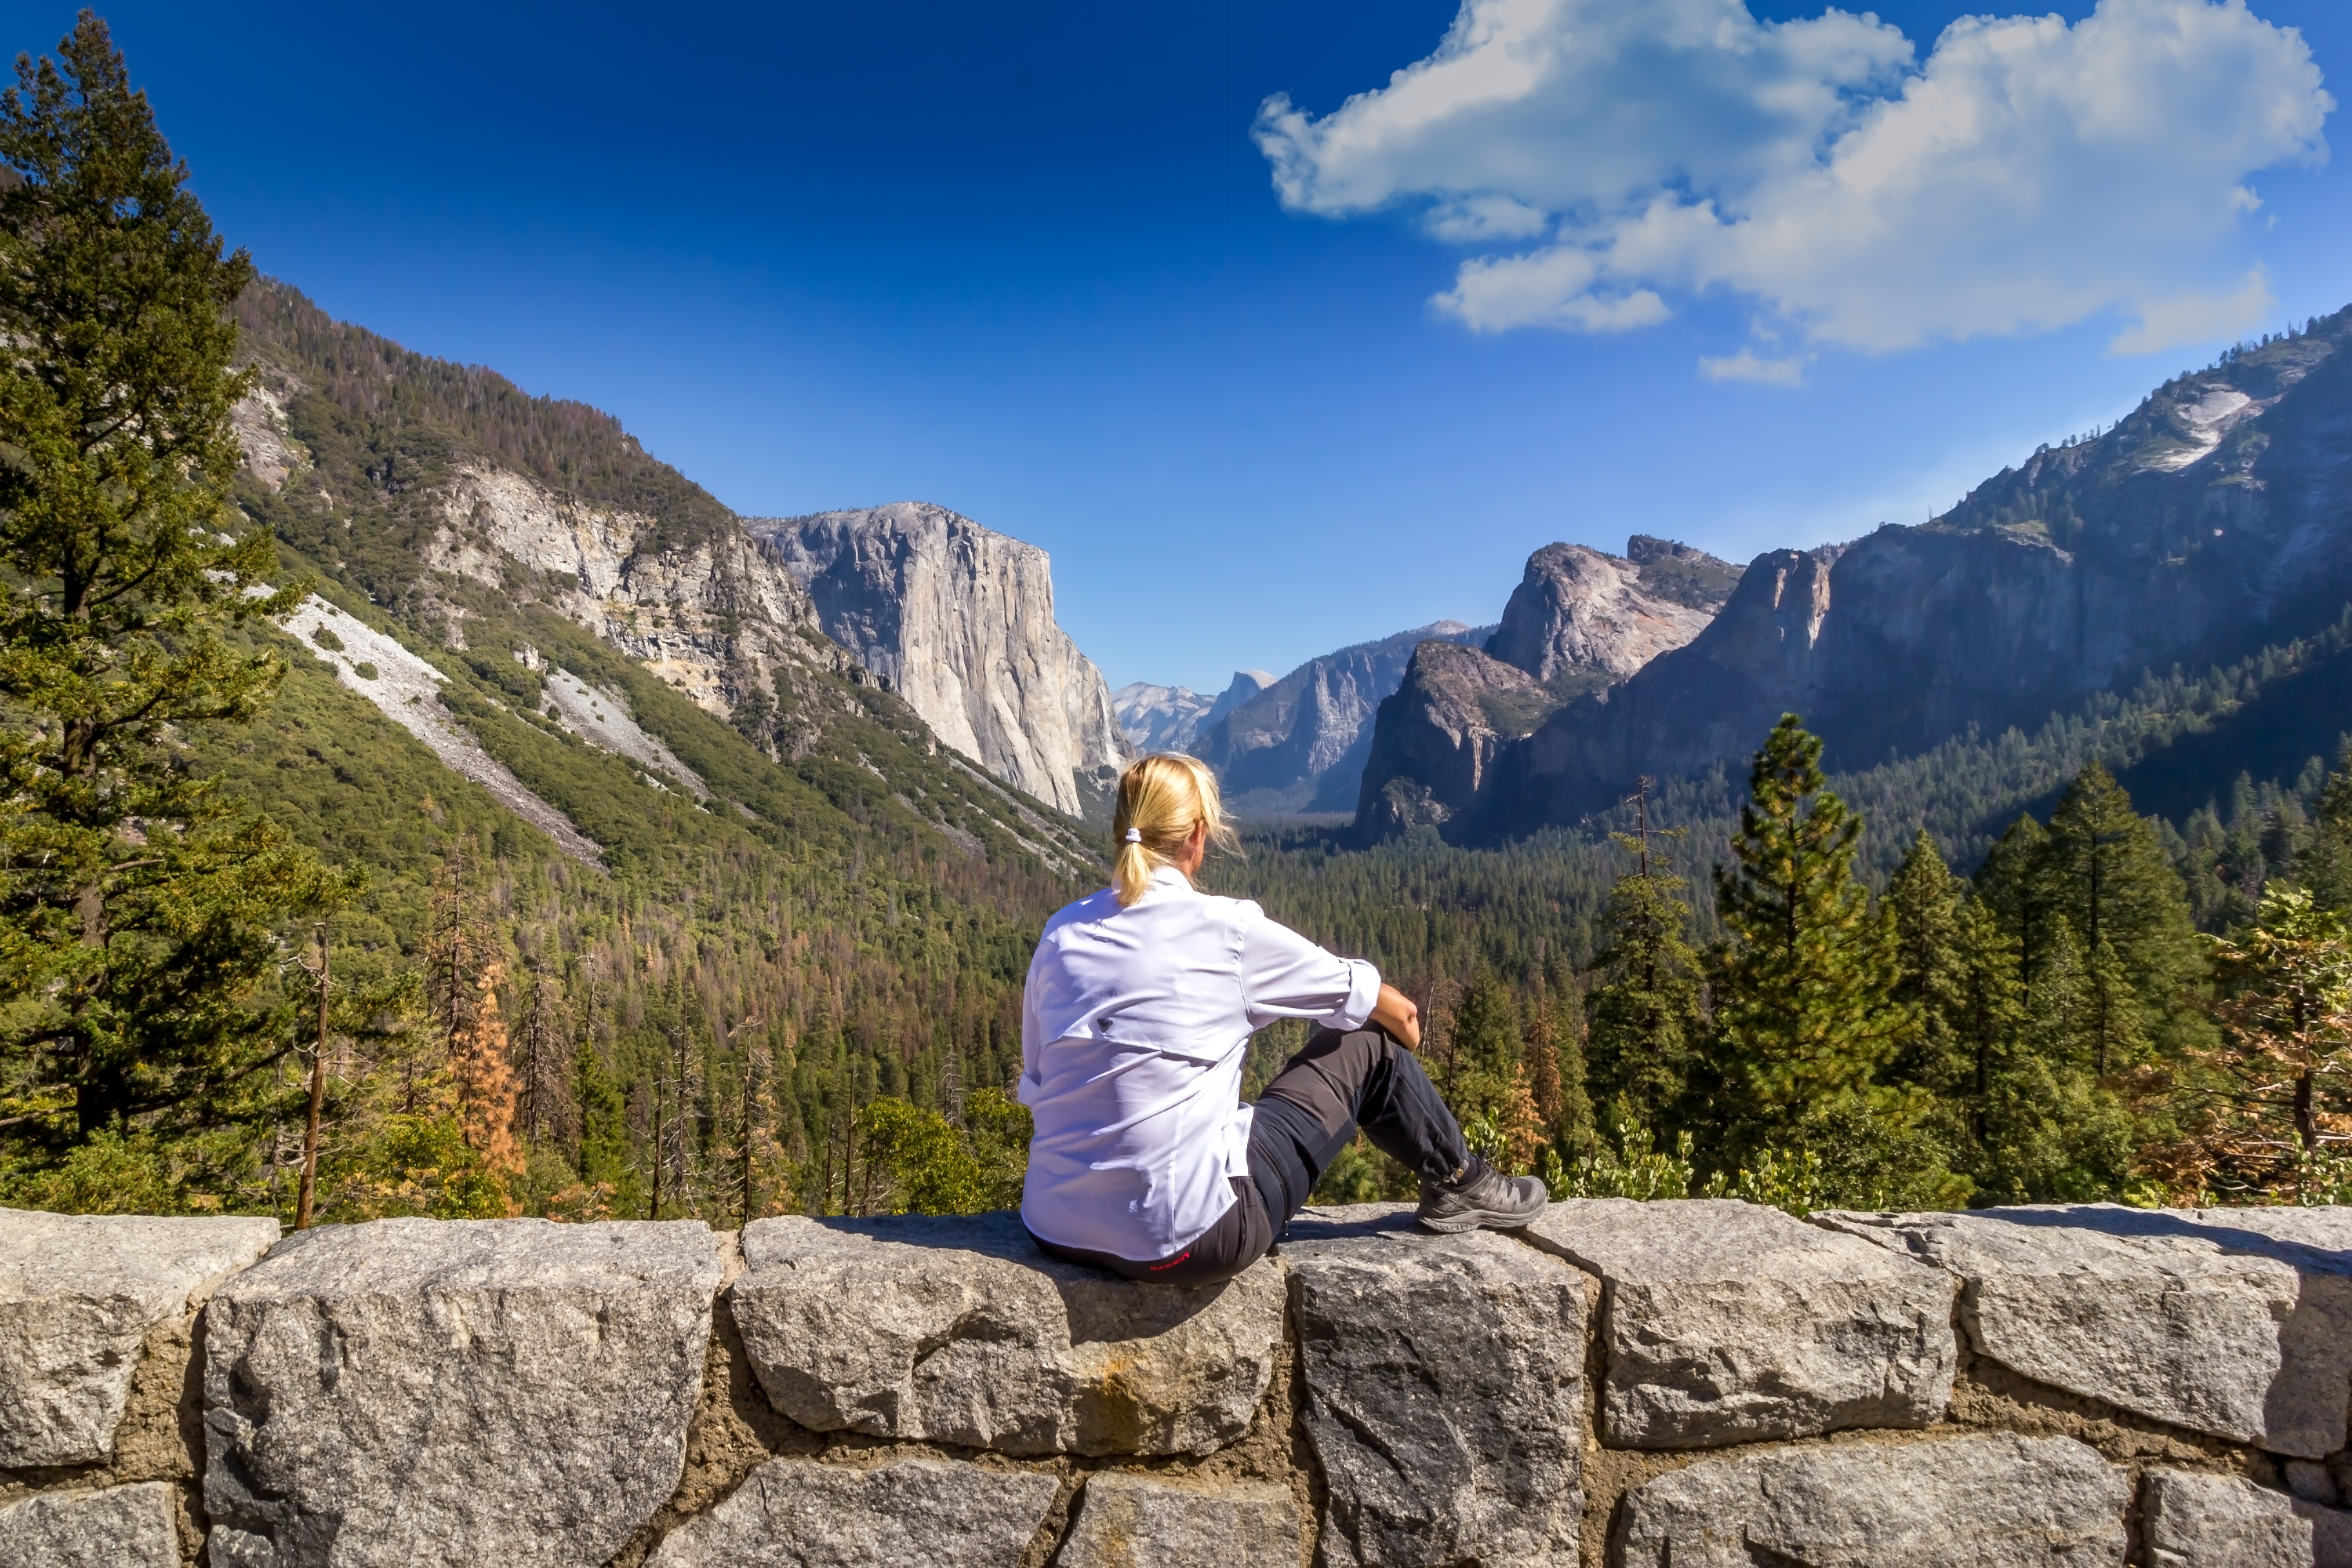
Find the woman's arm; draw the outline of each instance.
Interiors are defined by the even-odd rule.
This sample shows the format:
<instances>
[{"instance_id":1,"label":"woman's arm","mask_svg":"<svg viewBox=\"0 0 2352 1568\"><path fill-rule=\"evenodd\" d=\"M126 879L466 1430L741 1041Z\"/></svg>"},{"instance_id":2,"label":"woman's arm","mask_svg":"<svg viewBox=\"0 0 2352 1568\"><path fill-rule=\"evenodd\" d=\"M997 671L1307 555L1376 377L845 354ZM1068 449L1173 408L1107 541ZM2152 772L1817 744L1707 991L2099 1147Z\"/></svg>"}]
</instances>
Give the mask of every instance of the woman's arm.
<instances>
[{"instance_id":1,"label":"woman's arm","mask_svg":"<svg viewBox=\"0 0 2352 1568\"><path fill-rule=\"evenodd\" d=\"M1379 998L1367 1021L1381 1028L1399 1043L1409 1048L1417 1048L1421 1039L1417 1005L1412 999L1384 981L1380 987Z\"/></svg>"}]
</instances>

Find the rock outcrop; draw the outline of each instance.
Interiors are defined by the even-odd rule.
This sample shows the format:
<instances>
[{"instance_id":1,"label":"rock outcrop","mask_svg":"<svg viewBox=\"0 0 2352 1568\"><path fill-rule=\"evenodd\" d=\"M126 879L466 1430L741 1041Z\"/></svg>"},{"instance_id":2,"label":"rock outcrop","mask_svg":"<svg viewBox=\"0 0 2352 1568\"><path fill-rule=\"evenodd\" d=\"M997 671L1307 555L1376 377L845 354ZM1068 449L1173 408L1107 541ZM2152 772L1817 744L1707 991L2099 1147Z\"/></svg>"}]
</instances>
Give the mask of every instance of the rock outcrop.
<instances>
[{"instance_id":1,"label":"rock outcrop","mask_svg":"<svg viewBox=\"0 0 2352 1568\"><path fill-rule=\"evenodd\" d=\"M1409 1205L1369 1205L1308 1211L1294 1222L1285 1247L1306 1393L1305 1428L1329 1491L1317 1563L1323 1568L1435 1568L1471 1561L1495 1568L1566 1568L1576 1561L1582 1503L1584 1290L1579 1276L1508 1237L1484 1232L1434 1238L1416 1226Z\"/></svg>"},{"instance_id":2,"label":"rock outcrop","mask_svg":"<svg viewBox=\"0 0 2352 1568\"><path fill-rule=\"evenodd\" d=\"M649 1561L648 1568L1017 1568L1056 1494L1056 1483L1047 1475L992 1471L969 1463L908 1459L865 1469L781 1458L758 1468L723 1503L669 1535Z\"/></svg>"},{"instance_id":3,"label":"rock outcrop","mask_svg":"<svg viewBox=\"0 0 2352 1568\"><path fill-rule=\"evenodd\" d=\"M1570 700L1629 678L1658 656L1686 645L1705 630L1741 578L1738 568L1685 545L1636 534L1622 558L1573 544L1553 543L1533 553L1485 651L1423 643L1395 693L1381 704L1355 808L1360 831L1375 839L1419 826L1450 824L1476 810L1494 792L1496 765Z\"/></svg>"},{"instance_id":4,"label":"rock outcrop","mask_svg":"<svg viewBox=\"0 0 2352 1568\"><path fill-rule=\"evenodd\" d=\"M2275 1454L2321 1459L2347 1444L2347 1389L2352 1389L2352 1256L2270 1237L2249 1226L2203 1225L2195 1212L2144 1211L2104 1205L2014 1207L1965 1215L1827 1215L1815 1218L1948 1269L1961 1281L1960 1319L1977 1352L2028 1378L2189 1430L2255 1445Z\"/></svg>"},{"instance_id":5,"label":"rock outcrop","mask_svg":"<svg viewBox=\"0 0 2352 1568\"><path fill-rule=\"evenodd\" d=\"M177 1542L173 1488L161 1482L149 1482L99 1490L44 1492L0 1510L0 1568L179 1568L182 1560Z\"/></svg>"},{"instance_id":6,"label":"rock outcrop","mask_svg":"<svg viewBox=\"0 0 2352 1568\"><path fill-rule=\"evenodd\" d=\"M1623 558L1570 543L1551 543L1531 555L1494 635L1486 641L1486 653L1546 684L1570 674L1597 679L1596 685L1629 677L1658 655L1685 645L1705 629L1739 576L1738 569L1688 546L1636 535Z\"/></svg>"},{"instance_id":7,"label":"rock outcrop","mask_svg":"<svg viewBox=\"0 0 2352 1568\"><path fill-rule=\"evenodd\" d=\"M1078 815L1132 753L1102 676L1055 621L1050 564L1045 552L928 502L902 502L878 508L747 521L751 533L812 597L823 629L907 700L943 742L1034 796Z\"/></svg>"},{"instance_id":8,"label":"rock outcrop","mask_svg":"<svg viewBox=\"0 0 2352 1568\"><path fill-rule=\"evenodd\" d=\"M184 1315L220 1282L260 1258L279 1237L278 1223L268 1218L160 1218L106 1215L63 1215L0 1209L0 1468L97 1464L110 1456L144 1340L152 1330Z\"/></svg>"},{"instance_id":9,"label":"rock outcrop","mask_svg":"<svg viewBox=\"0 0 2352 1568\"><path fill-rule=\"evenodd\" d=\"M2095 439L2037 452L1926 525L1888 525L1847 546L1760 554L1706 631L1612 687L1567 704L1500 761L1477 803L1448 803L1495 835L1574 821L1621 798L1639 775L1696 774L1753 752L1781 712L1795 711L1823 739L1832 769L1918 752L1969 731L2031 730L2102 692L2131 689L2147 671L2205 667L2332 626L2352 591L2352 310L2155 391L2132 415Z\"/></svg>"},{"instance_id":10,"label":"rock outcrop","mask_svg":"<svg viewBox=\"0 0 2352 1568\"><path fill-rule=\"evenodd\" d=\"M1607 1352L1600 1409L1604 1441L1632 1448L1685 1448L1802 1436L1856 1427L1919 1428L1941 1417L1948 1401L1958 1355L1951 1321L1955 1282L1947 1272L1893 1256L1859 1238L1805 1225L1777 1211L1719 1199L1644 1203L1614 1199L1554 1203L1528 1228L1526 1239L1599 1276L1604 1287L1600 1334Z\"/></svg>"},{"instance_id":11,"label":"rock outcrop","mask_svg":"<svg viewBox=\"0 0 2352 1568\"><path fill-rule=\"evenodd\" d=\"M2158 1468L2147 1479L2143 1514L2148 1568L2352 1568L2352 1514L2305 1502L2232 1477Z\"/></svg>"},{"instance_id":12,"label":"rock outcrop","mask_svg":"<svg viewBox=\"0 0 2352 1568\"><path fill-rule=\"evenodd\" d=\"M1182 1486L1111 1471L1089 1478L1081 1494L1077 1513L1056 1558L1058 1568L1298 1568L1301 1523L1294 1498L1285 1488L1259 1485L1221 1487Z\"/></svg>"},{"instance_id":13,"label":"rock outcrop","mask_svg":"<svg viewBox=\"0 0 2352 1568\"><path fill-rule=\"evenodd\" d=\"M1534 676L1470 647L1432 640L1419 645L1399 690L1382 702L1360 784L1357 811L1358 825L1370 837L1385 838L1420 825L1443 825L1479 796L1504 746L1528 734L1559 703Z\"/></svg>"},{"instance_id":14,"label":"rock outcrop","mask_svg":"<svg viewBox=\"0 0 2352 1568\"><path fill-rule=\"evenodd\" d=\"M1622 1568L1744 1568L1780 1563L1873 1565L1876 1568L2085 1568L2126 1563L2128 1474L2074 1440L2003 1436L1942 1442L1771 1451L1698 1463L1638 1487L1628 1497L1615 1551Z\"/></svg>"},{"instance_id":15,"label":"rock outcrop","mask_svg":"<svg viewBox=\"0 0 2352 1568\"><path fill-rule=\"evenodd\" d=\"M1429 639L1475 645L1491 630L1444 620L1374 642L1354 645L1309 660L1202 725L1196 753L1218 771L1228 804L1245 814L1353 810L1372 742L1373 719L1381 703L1398 689L1415 648ZM1234 697L1256 672L1241 672L1225 698Z\"/></svg>"},{"instance_id":16,"label":"rock outcrop","mask_svg":"<svg viewBox=\"0 0 2352 1568\"><path fill-rule=\"evenodd\" d=\"M1526 1233L1432 1236L1399 1204L1306 1211L1276 1254L1221 1289L1143 1285L1043 1258L1011 1217L756 1221L737 1247L698 1224L379 1221L292 1235L254 1262L256 1221L73 1220L0 1210L0 1258L39 1258L47 1302L123 1300L165 1319L127 1351L62 1308L10 1319L26 1364L65 1387L128 1367L132 1392L112 1457L67 1465L0 1463L0 1568L568 1565L679 1568L2352 1568L2343 1411L2352 1386L2352 1325L2334 1310L2352 1209L2141 1212L2095 1207L1792 1217L1735 1202L1561 1203Z\"/></svg>"},{"instance_id":17,"label":"rock outcrop","mask_svg":"<svg viewBox=\"0 0 2352 1568\"><path fill-rule=\"evenodd\" d=\"M1247 1426L1271 1380L1282 1336L1283 1285L1273 1264L1261 1263L1224 1287L1148 1287L1044 1256L1011 1213L967 1218L909 1218L888 1223L785 1217L754 1222L743 1237L747 1272L732 1290L733 1313L760 1382L775 1405L807 1428L990 1448L1015 1455L1207 1453L1234 1439Z\"/></svg>"},{"instance_id":18,"label":"rock outcrop","mask_svg":"<svg viewBox=\"0 0 2352 1568\"><path fill-rule=\"evenodd\" d=\"M388 1221L302 1232L214 1294L205 1318L205 1495L214 1568L404 1568L430 1562L597 1568L671 1496L683 1468L688 1425L701 1385L720 1265L713 1236L700 1222L558 1225L543 1221Z\"/></svg>"}]
</instances>

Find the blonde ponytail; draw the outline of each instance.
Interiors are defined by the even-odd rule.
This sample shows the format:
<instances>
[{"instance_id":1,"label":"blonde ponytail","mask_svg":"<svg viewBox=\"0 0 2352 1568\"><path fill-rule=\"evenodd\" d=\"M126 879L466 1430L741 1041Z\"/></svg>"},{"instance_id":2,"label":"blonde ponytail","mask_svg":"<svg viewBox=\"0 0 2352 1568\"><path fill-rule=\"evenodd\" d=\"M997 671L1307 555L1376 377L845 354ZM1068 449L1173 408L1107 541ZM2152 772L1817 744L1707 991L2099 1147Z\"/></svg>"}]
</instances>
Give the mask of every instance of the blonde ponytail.
<instances>
[{"instance_id":1,"label":"blonde ponytail","mask_svg":"<svg viewBox=\"0 0 2352 1568\"><path fill-rule=\"evenodd\" d=\"M1113 888L1120 907L1131 907L1143 897L1156 870L1180 859L1195 827L1205 823L1211 844L1230 849L1237 840L1223 818L1217 782L1206 764L1178 753L1153 753L1130 764L1119 777L1113 826Z\"/></svg>"}]
</instances>

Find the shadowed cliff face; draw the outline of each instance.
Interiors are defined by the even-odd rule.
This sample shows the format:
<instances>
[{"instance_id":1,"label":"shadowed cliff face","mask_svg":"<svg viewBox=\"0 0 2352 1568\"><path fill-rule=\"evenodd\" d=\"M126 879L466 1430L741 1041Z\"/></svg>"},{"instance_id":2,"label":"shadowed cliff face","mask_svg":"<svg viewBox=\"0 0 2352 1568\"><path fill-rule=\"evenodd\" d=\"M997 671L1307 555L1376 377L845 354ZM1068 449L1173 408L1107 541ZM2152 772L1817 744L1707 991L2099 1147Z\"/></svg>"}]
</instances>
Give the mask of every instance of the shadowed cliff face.
<instances>
[{"instance_id":1,"label":"shadowed cliff face","mask_svg":"<svg viewBox=\"0 0 2352 1568\"><path fill-rule=\"evenodd\" d=\"M1310 660L1203 725L1197 738L1197 754L1217 770L1228 802L1244 814L1349 810L1355 805L1378 706L1398 689L1417 646L1429 639L1465 643L1483 640L1487 631L1447 620L1377 641L1349 647ZM1245 671L1226 697L1240 695Z\"/></svg>"},{"instance_id":2,"label":"shadowed cliff face","mask_svg":"<svg viewBox=\"0 0 2352 1568\"><path fill-rule=\"evenodd\" d=\"M2033 725L2097 692L2133 686L2146 672L2208 666L2331 624L2352 596L2352 357L2336 352L2352 331L2351 311L2163 386L2099 438L2038 453L1984 483L1948 514L1923 526L1887 526L1842 549L1765 553L1703 633L1607 689L1570 702L1485 768L1477 799L1447 801L1451 819L1491 835L1575 820L1622 795L1638 775L1691 773L1750 752L1782 711L1797 711L1824 740L1831 766L1854 766L1924 750L1974 727L1989 733Z\"/></svg>"},{"instance_id":3,"label":"shadowed cliff face","mask_svg":"<svg viewBox=\"0 0 2352 1568\"><path fill-rule=\"evenodd\" d=\"M1741 580L1738 568L1686 546L1637 534L1623 558L1565 542L1537 550L1484 652L1426 641L1419 647L1396 694L1381 705L1358 797L1359 825L1380 837L1420 824L1450 823L1477 806L1494 789L1496 765L1563 703L1631 674L1700 635Z\"/></svg>"},{"instance_id":4,"label":"shadowed cliff face","mask_svg":"<svg viewBox=\"0 0 2352 1568\"><path fill-rule=\"evenodd\" d=\"M943 742L1027 792L1076 816L1131 754L1104 679L1055 620L1049 561L1045 552L935 505L904 502L874 509L747 521L746 527L807 590L824 632L891 684Z\"/></svg>"}]
</instances>

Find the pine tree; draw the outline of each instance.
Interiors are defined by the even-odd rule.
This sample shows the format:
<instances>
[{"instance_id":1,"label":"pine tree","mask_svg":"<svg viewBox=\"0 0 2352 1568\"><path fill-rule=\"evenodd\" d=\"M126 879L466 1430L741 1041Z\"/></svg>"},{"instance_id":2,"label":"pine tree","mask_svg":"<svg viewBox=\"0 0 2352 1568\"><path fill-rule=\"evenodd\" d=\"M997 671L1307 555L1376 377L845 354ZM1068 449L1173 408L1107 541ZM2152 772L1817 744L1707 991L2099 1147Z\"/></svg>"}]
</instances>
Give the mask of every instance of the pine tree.
<instances>
[{"instance_id":1,"label":"pine tree","mask_svg":"<svg viewBox=\"0 0 2352 1568\"><path fill-rule=\"evenodd\" d=\"M1716 1010L1729 1117L1765 1136L1790 1128L1815 1107L1866 1090L1889 1059L1902 1032L1902 1014L1893 1002L1889 937L1852 870L1862 824L1822 784L1820 740L1805 731L1796 715L1784 715L1753 761L1749 795L1733 846L1737 868L1717 868L1717 909L1727 936L1718 956Z\"/></svg>"},{"instance_id":2,"label":"pine tree","mask_svg":"<svg viewBox=\"0 0 2352 1568\"><path fill-rule=\"evenodd\" d=\"M2348 751L2323 784L2308 843L2294 866L2294 877L2310 893L2316 909L2340 913L2352 913L2352 751Z\"/></svg>"},{"instance_id":3,"label":"pine tree","mask_svg":"<svg viewBox=\"0 0 2352 1568\"><path fill-rule=\"evenodd\" d=\"M2043 872L2047 850L2047 833L2031 815L2021 815L1990 849L1974 879L1976 893L2011 940L2016 963L2015 983L2021 988L2032 984L2047 949L2052 913Z\"/></svg>"},{"instance_id":4,"label":"pine tree","mask_svg":"<svg viewBox=\"0 0 2352 1568\"><path fill-rule=\"evenodd\" d=\"M1476 968L1453 1015L1441 1087L1474 1149L1498 1165L1515 1171L1530 1170L1548 1138L1537 1108L1525 1061L1525 1047L1516 1005L1509 990L1488 968Z\"/></svg>"},{"instance_id":5,"label":"pine tree","mask_svg":"<svg viewBox=\"0 0 2352 1568\"><path fill-rule=\"evenodd\" d=\"M1572 982L1565 973L1553 976L1537 1000L1528 1044L1532 1065L1532 1085L1538 1118L1552 1145L1571 1160L1595 1152L1593 1111L1588 1088L1583 1015Z\"/></svg>"},{"instance_id":6,"label":"pine tree","mask_svg":"<svg viewBox=\"0 0 2352 1568\"><path fill-rule=\"evenodd\" d=\"M1587 998L1586 1076L1592 1107L1612 1129L1629 1121L1654 1133L1664 1129L1685 1100L1702 1032L1698 956L1686 939L1690 910L1680 895L1686 882L1667 873L1652 841L1664 836L1648 827L1648 780L1633 799L1639 810L1637 833L1612 837L1636 858L1633 868L1613 884L1600 921L1594 983Z\"/></svg>"},{"instance_id":7,"label":"pine tree","mask_svg":"<svg viewBox=\"0 0 2352 1568\"><path fill-rule=\"evenodd\" d=\"M1962 884L1952 878L1932 837L1922 828L1888 886L1885 900L1895 935L1893 996L1912 1025L1891 1071L1895 1080L1948 1093L1966 1083L1969 985L1966 956L1960 941Z\"/></svg>"},{"instance_id":8,"label":"pine tree","mask_svg":"<svg viewBox=\"0 0 2352 1568\"><path fill-rule=\"evenodd\" d=\"M2336 1201L2345 1151L2352 1145L2352 929L2343 916L2316 907L2309 892L2275 885L2264 894L2254 927L2240 940L2218 943L2216 969L2222 997L2212 1007L2222 1029L2218 1046L2199 1054L2184 1132L2158 1160L2179 1198L2191 1202L2210 1190L2297 1203Z\"/></svg>"},{"instance_id":9,"label":"pine tree","mask_svg":"<svg viewBox=\"0 0 2352 1568\"><path fill-rule=\"evenodd\" d=\"M293 1008L259 1003L280 957L271 927L329 908L349 891L267 822L242 813L189 770L189 739L250 716L284 673L277 656L239 645L238 630L291 608L299 594L266 586L277 563L268 532L245 525L228 500L239 453L228 415L247 384L234 369L233 303L253 275L244 253L226 254L100 22L86 11L52 61L19 58L16 83L0 101L0 562L10 588L0 614L0 763L8 802L0 816L0 1088L19 1130L56 1151L142 1118L184 1128L220 1123L268 1081L256 1067L293 1048Z\"/></svg>"},{"instance_id":10,"label":"pine tree","mask_svg":"<svg viewBox=\"0 0 2352 1568\"><path fill-rule=\"evenodd\" d=\"M2193 926L2179 876L2169 861L2150 822L2134 813L2128 797L2103 765L2095 762L2080 773L2053 810L2042 858L2050 907L2067 923L2081 952L2088 1008L2081 1035L2094 1072L2104 1075L2138 1060L2153 1044L2180 1049L2210 1037L2193 1002L2207 973L2206 952Z\"/></svg>"}]
</instances>

